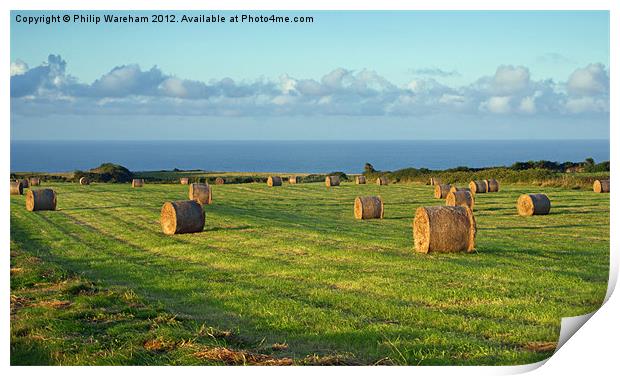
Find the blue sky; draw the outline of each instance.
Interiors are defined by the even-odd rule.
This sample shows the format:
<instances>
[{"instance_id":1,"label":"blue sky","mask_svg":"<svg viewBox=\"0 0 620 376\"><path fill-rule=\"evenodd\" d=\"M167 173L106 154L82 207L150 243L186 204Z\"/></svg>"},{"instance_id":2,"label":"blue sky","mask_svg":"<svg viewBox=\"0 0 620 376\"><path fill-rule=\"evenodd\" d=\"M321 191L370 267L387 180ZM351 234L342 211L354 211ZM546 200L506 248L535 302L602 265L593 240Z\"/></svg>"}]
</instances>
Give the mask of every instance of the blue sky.
<instances>
[{"instance_id":1,"label":"blue sky","mask_svg":"<svg viewBox=\"0 0 620 376\"><path fill-rule=\"evenodd\" d=\"M279 15L313 15L314 23L294 24L75 24L28 25L16 22L16 15L66 14L62 12L13 12L11 16L11 127L13 139L163 139L167 138L242 139L325 139L360 138L417 139L468 138L609 138L609 12L473 12L275 12ZM228 17L245 12L190 12L174 11L174 15L220 14ZM133 15L148 15L154 12L128 12ZM99 15L113 12L82 12Z\"/></svg>"}]
</instances>

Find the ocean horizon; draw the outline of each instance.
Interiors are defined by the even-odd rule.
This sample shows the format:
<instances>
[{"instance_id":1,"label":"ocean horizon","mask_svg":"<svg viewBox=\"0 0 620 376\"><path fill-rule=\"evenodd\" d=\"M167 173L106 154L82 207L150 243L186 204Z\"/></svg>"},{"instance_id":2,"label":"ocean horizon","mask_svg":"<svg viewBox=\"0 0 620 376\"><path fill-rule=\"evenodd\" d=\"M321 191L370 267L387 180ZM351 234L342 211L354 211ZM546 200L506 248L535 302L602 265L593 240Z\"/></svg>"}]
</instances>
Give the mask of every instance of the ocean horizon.
<instances>
[{"instance_id":1,"label":"ocean horizon","mask_svg":"<svg viewBox=\"0 0 620 376\"><path fill-rule=\"evenodd\" d=\"M475 168L497 166L509 166L518 161L541 160L578 162L590 157L597 162L610 160L610 140L401 140L383 141L223 141L183 140L165 141L40 141L11 140L11 172L65 172L90 169L106 162L121 164L133 171L162 170L180 169L184 170L197 169L208 171L323 173L335 171L358 173L362 171L365 163L370 162L377 170L395 170L409 167L435 169L442 169L464 166Z\"/></svg>"}]
</instances>

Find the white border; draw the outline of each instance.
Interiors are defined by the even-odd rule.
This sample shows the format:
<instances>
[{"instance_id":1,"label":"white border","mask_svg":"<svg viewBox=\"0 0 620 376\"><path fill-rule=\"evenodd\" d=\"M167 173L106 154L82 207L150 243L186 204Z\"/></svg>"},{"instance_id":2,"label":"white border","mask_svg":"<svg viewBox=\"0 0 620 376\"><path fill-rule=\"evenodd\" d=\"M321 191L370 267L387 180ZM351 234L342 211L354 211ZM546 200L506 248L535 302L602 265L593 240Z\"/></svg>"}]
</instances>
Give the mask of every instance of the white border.
<instances>
[{"instance_id":1,"label":"white border","mask_svg":"<svg viewBox=\"0 0 620 376\"><path fill-rule=\"evenodd\" d=\"M0 24L0 39L5 52L10 44L10 9L56 9L61 10L78 9L85 10L104 9L108 10L153 9L191 9L238 10L245 9L268 10L402 10L407 9L414 10L610 10L610 60L611 93L609 102L614 104L617 96L618 80L615 74L618 68L617 49L620 18L618 14L620 2L604 0L520 0L487 1L479 0L398 1L394 0L371 1L317 0L288 1L274 0L251 1L247 0L211 1L195 2L184 0L174 2L158 0L153 1L139 0L95 0L91 1L59 0L52 3L44 0L28 1L6 0L0 3L0 8L4 11ZM618 241L614 232L617 219L618 202L613 194L611 198L611 255L610 282L607 294L608 300L580 330L546 362L521 366L497 367L382 367L381 372L407 374L411 372L442 375L455 372L474 375L519 373L537 369L538 374L549 375L569 373L581 373L596 374L617 368L617 348L620 335L620 299L612 293L618 277ZM8 245L10 241L9 226L9 200L6 194L0 209L4 214L1 218L2 242L5 246L2 261L2 312L2 336L1 348L3 368L8 368L10 362L9 333L9 268ZM5 53L1 64L5 74L0 75L0 83L2 100L0 108L2 122L0 156L6 178L10 171L10 156L9 53ZM4 372L21 373L80 374L86 372L97 374L145 372L164 375L169 373L170 369L159 367L92 367L86 370L82 367L47 367L43 370L39 368L14 367ZM254 374L313 373L319 370L313 367L248 367L183 367L182 372L195 374L207 372L233 374L250 372ZM612 171L614 178L619 173L615 157L618 144L617 133L618 115L611 105L610 128ZM345 372L366 373L379 371L368 367L324 367L319 371L332 374Z\"/></svg>"}]
</instances>

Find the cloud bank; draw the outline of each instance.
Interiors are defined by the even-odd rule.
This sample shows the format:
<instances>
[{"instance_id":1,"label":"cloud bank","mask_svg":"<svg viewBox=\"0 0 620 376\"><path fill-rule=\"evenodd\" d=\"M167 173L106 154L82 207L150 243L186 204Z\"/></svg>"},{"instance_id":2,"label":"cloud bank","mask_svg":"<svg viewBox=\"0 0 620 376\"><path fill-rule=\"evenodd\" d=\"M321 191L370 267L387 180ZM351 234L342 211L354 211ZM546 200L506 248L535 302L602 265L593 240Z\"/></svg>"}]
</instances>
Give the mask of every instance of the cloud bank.
<instances>
[{"instance_id":1,"label":"cloud bank","mask_svg":"<svg viewBox=\"0 0 620 376\"><path fill-rule=\"evenodd\" d=\"M478 79L468 85L453 88L433 79L458 74L434 69L411 70L415 77L408 82L398 84L389 81L373 70L354 71L343 68L336 68L319 79L291 77L285 73L275 80L260 79L250 82L240 82L228 77L205 82L177 77L163 72L156 66L146 70L134 64L116 66L89 85L66 73L67 63L58 55L50 55L45 63L32 68L19 59L11 63L11 105L13 113L26 116L43 116L51 114L165 115L242 116L303 116L326 115L359 116L416 116L451 113L475 115L486 114L498 116L513 115L517 116L594 114L609 113L609 69L597 62L577 69L563 82L548 80L533 80L529 68L521 66L502 65L493 73Z\"/></svg>"}]
</instances>

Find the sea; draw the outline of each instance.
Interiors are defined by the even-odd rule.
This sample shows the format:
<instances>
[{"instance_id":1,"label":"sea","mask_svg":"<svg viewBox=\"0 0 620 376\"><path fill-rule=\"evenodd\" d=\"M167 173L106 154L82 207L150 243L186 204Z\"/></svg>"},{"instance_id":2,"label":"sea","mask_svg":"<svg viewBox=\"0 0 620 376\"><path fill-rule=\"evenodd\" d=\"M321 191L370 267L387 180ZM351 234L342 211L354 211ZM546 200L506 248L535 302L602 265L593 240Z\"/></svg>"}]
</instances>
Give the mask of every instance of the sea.
<instances>
[{"instance_id":1,"label":"sea","mask_svg":"<svg viewBox=\"0 0 620 376\"><path fill-rule=\"evenodd\" d=\"M134 171L184 169L197 169L210 171L252 172L326 173L336 171L348 173L358 173L363 171L365 163L370 163L378 170L395 170L409 167L435 169L443 169L461 166L475 167L508 166L517 161L541 160L578 162L590 157L597 162L610 160L610 140L455 140L345 141L106 141L33 141L11 140L11 172L64 172L89 169L106 162L118 163Z\"/></svg>"}]
</instances>

